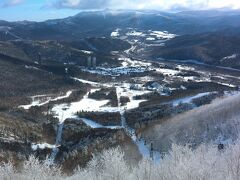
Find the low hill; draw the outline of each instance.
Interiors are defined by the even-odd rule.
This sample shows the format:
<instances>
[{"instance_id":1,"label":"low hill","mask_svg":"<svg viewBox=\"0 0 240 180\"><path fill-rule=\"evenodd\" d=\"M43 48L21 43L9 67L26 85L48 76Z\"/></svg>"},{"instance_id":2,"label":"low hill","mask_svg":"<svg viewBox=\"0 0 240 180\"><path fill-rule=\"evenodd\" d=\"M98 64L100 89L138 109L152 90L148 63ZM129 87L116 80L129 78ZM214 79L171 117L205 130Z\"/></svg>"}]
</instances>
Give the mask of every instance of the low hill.
<instances>
[{"instance_id":1,"label":"low hill","mask_svg":"<svg viewBox=\"0 0 240 180\"><path fill-rule=\"evenodd\" d=\"M151 53L153 58L161 58L169 60L175 60L179 61L192 60L199 61L203 63L214 65L226 66L236 68L240 68L240 39L238 33L233 34L228 34L228 30L215 33L207 33L195 35L186 35L177 37L165 43L165 46L153 48Z\"/></svg>"},{"instance_id":2,"label":"low hill","mask_svg":"<svg viewBox=\"0 0 240 180\"><path fill-rule=\"evenodd\" d=\"M240 95L236 95L224 99L220 99L216 100L210 104L195 109L179 115L165 121L151 126L143 133L145 138L153 142L155 148L162 152L167 152L171 147L172 143L184 145L189 145L195 147L203 143L226 144L230 143L236 140L238 136L239 132L239 115Z\"/></svg>"},{"instance_id":3,"label":"low hill","mask_svg":"<svg viewBox=\"0 0 240 180\"><path fill-rule=\"evenodd\" d=\"M61 63L59 64L66 63L82 65L87 65L87 60L88 56L96 56L98 65L108 62L109 64L114 63L114 59L111 54L111 51L122 51L130 48L131 46L127 42L120 40L116 39L104 38L86 38L78 41L52 41L48 40L42 41L33 41L29 40L29 41L24 40L10 41L0 41L0 54L3 55L22 60L28 62L32 62L44 64Z\"/></svg>"}]
</instances>

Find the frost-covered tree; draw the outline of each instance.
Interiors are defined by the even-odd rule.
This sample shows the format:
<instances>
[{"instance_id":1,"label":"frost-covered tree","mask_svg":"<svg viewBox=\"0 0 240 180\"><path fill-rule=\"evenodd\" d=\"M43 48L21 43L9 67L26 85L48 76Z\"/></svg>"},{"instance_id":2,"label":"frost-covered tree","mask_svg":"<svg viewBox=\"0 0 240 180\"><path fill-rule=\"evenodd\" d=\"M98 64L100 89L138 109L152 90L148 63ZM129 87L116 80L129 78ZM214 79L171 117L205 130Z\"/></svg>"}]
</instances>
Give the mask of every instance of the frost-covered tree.
<instances>
[{"instance_id":1,"label":"frost-covered tree","mask_svg":"<svg viewBox=\"0 0 240 180\"><path fill-rule=\"evenodd\" d=\"M26 161L24 163L21 169L17 170L13 167L12 163L5 163L0 166L0 179L9 180L13 179L24 180L50 180L54 179L61 180L61 179L76 180L80 179L83 180L216 180L214 179L223 180L238 180L240 176L240 140L237 140L234 144L230 145L219 152L217 146L202 145L193 150L188 147L173 145L172 147L172 151L161 160L159 164L147 159L143 159L136 165L130 165L126 163L124 153L119 148L107 150L99 155L95 155L86 168L83 169L79 168L70 176L63 175L59 167L50 165L48 160L42 162L32 156Z\"/></svg>"},{"instance_id":2,"label":"frost-covered tree","mask_svg":"<svg viewBox=\"0 0 240 180\"><path fill-rule=\"evenodd\" d=\"M125 178L128 174L129 172L129 168L124 159L124 153L118 148L114 149L108 150L99 155L100 156L94 156L92 160L90 162L87 168L87 170L81 171L81 170L76 172L75 177L79 174L84 174L87 172L90 174L93 180L121 180Z\"/></svg>"},{"instance_id":3,"label":"frost-covered tree","mask_svg":"<svg viewBox=\"0 0 240 180\"><path fill-rule=\"evenodd\" d=\"M45 161L41 162L36 158L34 156L30 156L28 160L24 162L20 177L23 176L23 179L30 179L28 180L37 179L54 179L50 177L60 176L61 175L61 171L58 167L51 164L49 159L47 158Z\"/></svg>"},{"instance_id":4,"label":"frost-covered tree","mask_svg":"<svg viewBox=\"0 0 240 180\"><path fill-rule=\"evenodd\" d=\"M16 172L15 171L13 166L11 162L7 163L3 163L0 167L0 179L9 180L13 179L13 176L14 178Z\"/></svg>"}]
</instances>

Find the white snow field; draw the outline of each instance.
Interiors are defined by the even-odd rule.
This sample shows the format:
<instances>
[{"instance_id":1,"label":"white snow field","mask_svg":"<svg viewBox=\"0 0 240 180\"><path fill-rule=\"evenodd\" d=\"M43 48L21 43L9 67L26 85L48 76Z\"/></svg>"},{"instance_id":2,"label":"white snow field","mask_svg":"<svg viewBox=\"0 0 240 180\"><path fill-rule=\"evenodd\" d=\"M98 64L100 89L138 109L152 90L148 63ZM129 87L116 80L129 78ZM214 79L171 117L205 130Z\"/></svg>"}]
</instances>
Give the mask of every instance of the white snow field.
<instances>
[{"instance_id":1,"label":"white snow field","mask_svg":"<svg viewBox=\"0 0 240 180\"><path fill-rule=\"evenodd\" d=\"M200 93L196 95L192 96L190 96L174 100L173 102L172 100L173 106L177 106L182 103L191 103L192 101L192 100L206 96L208 96L208 95L216 93L217 92L207 92L203 93Z\"/></svg>"},{"instance_id":2,"label":"white snow field","mask_svg":"<svg viewBox=\"0 0 240 180\"><path fill-rule=\"evenodd\" d=\"M29 109L34 106L42 106L48 104L49 102L53 102L59 100L67 98L72 94L72 91L68 91L66 94L55 98L52 98L51 95L39 95L33 96L31 97L32 101L31 104L27 105L20 105L19 108L28 109Z\"/></svg>"},{"instance_id":3,"label":"white snow field","mask_svg":"<svg viewBox=\"0 0 240 180\"><path fill-rule=\"evenodd\" d=\"M177 35L169 33L166 31L149 31L151 32L150 35L152 35L156 37L156 38L163 39L171 39L176 37Z\"/></svg>"},{"instance_id":4,"label":"white snow field","mask_svg":"<svg viewBox=\"0 0 240 180\"><path fill-rule=\"evenodd\" d=\"M109 100L98 100L92 99L88 97L89 92L87 93L86 93L80 101L55 105L52 109L52 111L59 120L60 118L60 122L63 122L65 119L70 118L74 118L76 114L78 111L97 112L119 112L126 109L133 109L138 107L141 102L146 101L144 100L136 100L135 101L134 96L146 94L151 92L152 91L142 90L134 90L130 89L131 84L127 83L122 83L124 84L115 84L114 86L116 87L117 95L120 99L120 96L125 96L129 97L130 101L126 105L119 107L115 107L107 106ZM90 92L91 93L95 92L101 89L98 88L96 89L92 89ZM99 85L91 82L88 82L94 85ZM107 87L111 86L107 83ZM102 86L106 85L104 84L100 85Z\"/></svg>"},{"instance_id":5,"label":"white snow field","mask_svg":"<svg viewBox=\"0 0 240 180\"><path fill-rule=\"evenodd\" d=\"M56 145L52 145L47 143L44 143L40 144L32 144L31 147L35 152L37 149L42 149L42 150L47 148L50 149L56 148Z\"/></svg>"}]
</instances>

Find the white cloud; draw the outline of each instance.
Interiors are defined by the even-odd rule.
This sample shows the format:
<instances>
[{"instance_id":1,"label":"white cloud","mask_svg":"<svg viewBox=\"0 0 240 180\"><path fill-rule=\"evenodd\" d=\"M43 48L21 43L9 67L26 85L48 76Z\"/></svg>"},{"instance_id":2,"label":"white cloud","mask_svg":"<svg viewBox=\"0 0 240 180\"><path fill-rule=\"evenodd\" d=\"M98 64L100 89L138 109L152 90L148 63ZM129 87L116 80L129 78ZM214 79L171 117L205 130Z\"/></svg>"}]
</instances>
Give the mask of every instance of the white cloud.
<instances>
[{"instance_id":1,"label":"white cloud","mask_svg":"<svg viewBox=\"0 0 240 180\"><path fill-rule=\"evenodd\" d=\"M63 8L84 9L101 9L105 8L118 9L155 9L160 10L185 9L205 9L222 8L226 8L239 9L240 7L240 1L238 0L53 0L55 1L51 4L54 6L58 8Z\"/></svg>"},{"instance_id":2,"label":"white cloud","mask_svg":"<svg viewBox=\"0 0 240 180\"><path fill-rule=\"evenodd\" d=\"M24 2L26 0L3 0L3 3L2 1L1 6L13 6L18 5Z\"/></svg>"},{"instance_id":3,"label":"white cloud","mask_svg":"<svg viewBox=\"0 0 240 180\"><path fill-rule=\"evenodd\" d=\"M110 7L113 0L58 0L54 2L53 1L52 5L58 8L64 8L81 9L98 9Z\"/></svg>"}]
</instances>

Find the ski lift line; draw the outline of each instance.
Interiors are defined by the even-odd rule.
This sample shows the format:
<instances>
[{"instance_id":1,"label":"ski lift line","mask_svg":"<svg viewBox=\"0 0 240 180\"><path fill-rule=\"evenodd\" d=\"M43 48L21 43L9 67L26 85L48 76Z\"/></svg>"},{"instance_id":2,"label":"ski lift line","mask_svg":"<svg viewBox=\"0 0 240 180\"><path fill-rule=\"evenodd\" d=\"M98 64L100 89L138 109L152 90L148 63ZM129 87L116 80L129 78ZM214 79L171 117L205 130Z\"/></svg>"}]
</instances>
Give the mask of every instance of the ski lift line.
<instances>
[{"instance_id":1,"label":"ski lift line","mask_svg":"<svg viewBox=\"0 0 240 180\"><path fill-rule=\"evenodd\" d=\"M6 34L9 34L14 37L18 39L22 40L24 39L18 36L13 33L9 32L11 31L6 31Z\"/></svg>"},{"instance_id":2,"label":"ski lift line","mask_svg":"<svg viewBox=\"0 0 240 180\"><path fill-rule=\"evenodd\" d=\"M50 159L51 163L53 163L59 151L59 147L61 146L62 136L62 134L64 123L65 122L61 121L63 123L59 123L58 127L57 134L55 142L55 148L52 149L52 154L51 152ZM62 120L64 116L64 111L62 111Z\"/></svg>"}]
</instances>

